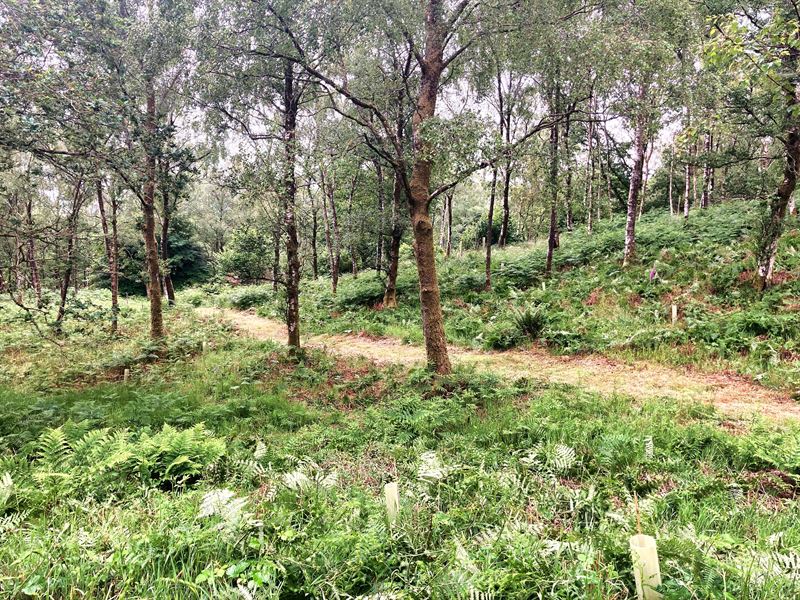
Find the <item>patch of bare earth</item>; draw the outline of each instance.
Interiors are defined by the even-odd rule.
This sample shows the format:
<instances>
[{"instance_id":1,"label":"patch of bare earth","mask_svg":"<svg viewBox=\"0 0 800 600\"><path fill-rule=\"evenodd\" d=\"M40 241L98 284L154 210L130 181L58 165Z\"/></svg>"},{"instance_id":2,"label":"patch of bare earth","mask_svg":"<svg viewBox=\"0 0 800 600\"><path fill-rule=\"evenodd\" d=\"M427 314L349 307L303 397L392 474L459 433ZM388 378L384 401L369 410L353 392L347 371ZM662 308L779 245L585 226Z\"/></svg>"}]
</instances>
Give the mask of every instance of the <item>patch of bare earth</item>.
<instances>
[{"instance_id":1,"label":"patch of bare earth","mask_svg":"<svg viewBox=\"0 0 800 600\"><path fill-rule=\"evenodd\" d=\"M664 366L642 361L624 362L597 355L573 356L557 356L538 348L497 352L484 352L450 347L451 359L458 364L467 365L505 377L538 379L550 382L574 385L603 394L617 393L640 398L655 398L662 397L711 403L725 413L738 416L757 414L775 420L800 419L800 406L784 392L766 388L735 374L727 373L710 374ZM306 345L322 349L343 357L364 357L378 364L399 364L409 366L425 362L424 348L405 344L390 338L377 338L354 335L315 335L303 338ZM199 314L205 317L223 317L244 333L254 338L285 343L287 335L285 324L248 313L200 307Z\"/></svg>"}]
</instances>

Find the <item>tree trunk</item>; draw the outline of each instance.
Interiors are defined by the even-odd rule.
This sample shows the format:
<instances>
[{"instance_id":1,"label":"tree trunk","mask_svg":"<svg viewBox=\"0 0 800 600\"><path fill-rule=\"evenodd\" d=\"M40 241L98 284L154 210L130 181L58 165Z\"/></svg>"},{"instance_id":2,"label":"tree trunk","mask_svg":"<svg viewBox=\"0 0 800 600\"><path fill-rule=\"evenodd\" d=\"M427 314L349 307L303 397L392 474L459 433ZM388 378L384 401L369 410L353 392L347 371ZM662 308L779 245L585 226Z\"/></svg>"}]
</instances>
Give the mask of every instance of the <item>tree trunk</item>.
<instances>
[{"instance_id":1,"label":"tree trunk","mask_svg":"<svg viewBox=\"0 0 800 600\"><path fill-rule=\"evenodd\" d=\"M711 195L713 186L713 182L712 169L710 160L710 156L712 149L713 139L712 132L705 133L704 148L704 163L703 190L701 204L701 208L706 209L710 206Z\"/></svg>"},{"instance_id":2,"label":"tree trunk","mask_svg":"<svg viewBox=\"0 0 800 600\"><path fill-rule=\"evenodd\" d=\"M107 216L102 186L102 179L98 177L96 184L97 197L106 254L110 279L111 293L111 332L116 333L118 329L118 315L119 311L118 300L118 246L116 216L116 200L112 198L111 205L112 214L111 219L111 227L109 227L109 220Z\"/></svg>"},{"instance_id":3,"label":"tree trunk","mask_svg":"<svg viewBox=\"0 0 800 600\"><path fill-rule=\"evenodd\" d=\"M31 278L31 282L35 295L37 308L42 308L42 290L36 253L34 230L32 211L32 199L28 198L26 205L27 247L27 258L29 266Z\"/></svg>"},{"instance_id":4,"label":"tree trunk","mask_svg":"<svg viewBox=\"0 0 800 600\"><path fill-rule=\"evenodd\" d=\"M447 208L447 223L446 227L447 233L447 242L445 250L445 255L448 259L451 255L452 249L452 224L453 212L452 208L453 198L453 191L451 190L445 197L445 201Z\"/></svg>"},{"instance_id":5,"label":"tree trunk","mask_svg":"<svg viewBox=\"0 0 800 600\"><path fill-rule=\"evenodd\" d=\"M509 236L510 216L510 205L509 200L511 175L512 171L512 161L510 157L507 157L504 165L502 195L502 213L501 228L498 241L499 247L505 247L508 241ZM502 77L500 70L498 69L497 79L498 91L498 102L500 117L500 134L507 146L511 144L511 117L513 109L513 97L506 99L503 92ZM513 86L513 74L509 72L509 93L512 93L511 87Z\"/></svg>"},{"instance_id":6,"label":"tree trunk","mask_svg":"<svg viewBox=\"0 0 800 600\"><path fill-rule=\"evenodd\" d=\"M643 169L643 180L638 207L638 211L637 218L640 219L643 213L644 206L648 189L649 173L649 167L655 145L656 144L649 144L649 149L646 150L646 156Z\"/></svg>"},{"instance_id":7,"label":"tree trunk","mask_svg":"<svg viewBox=\"0 0 800 600\"><path fill-rule=\"evenodd\" d=\"M383 170L380 161L376 160L374 162L376 171L377 187L378 213L379 217L378 222L378 232L376 244L376 250L375 269L377 273L381 273L383 266L385 213L385 194Z\"/></svg>"},{"instance_id":8,"label":"tree trunk","mask_svg":"<svg viewBox=\"0 0 800 600\"><path fill-rule=\"evenodd\" d=\"M695 163L697 162L697 141L695 141L692 147L692 179L693 197L693 201L692 205L696 210L698 207L698 199L697 176L697 168Z\"/></svg>"},{"instance_id":9,"label":"tree trunk","mask_svg":"<svg viewBox=\"0 0 800 600\"><path fill-rule=\"evenodd\" d=\"M333 182L330 182L329 197L331 213L335 255L336 265L336 271L337 285L340 271L342 242L341 231L339 225L335 200L335 191Z\"/></svg>"},{"instance_id":10,"label":"tree trunk","mask_svg":"<svg viewBox=\"0 0 800 600\"><path fill-rule=\"evenodd\" d=\"M282 191L286 240L286 261L287 265L285 286L287 297L286 316L289 349L294 355L300 348L300 325L299 294L300 272L299 247L295 216L295 208L297 187L295 170L296 154L296 124L299 98L294 86L294 63L286 59L284 68L283 133L284 159L283 187Z\"/></svg>"},{"instance_id":11,"label":"tree trunk","mask_svg":"<svg viewBox=\"0 0 800 600\"><path fill-rule=\"evenodd\" d=\"M757 255L757 271L755 283L758 290L762 291L771 285L779 240L783 230L785 216L797 183L798 171L800 167L800 118L797 110L800 105L800 81L795 81L792 92L784 91L786 102L789 125L785 138L784 146L785 160L783 178L770 204L769 214L765 220ZM800 50L792 47L782 59L788 73L796 74L800 56Z\"/></svg>"},{"instance_id":12,"label":"tree trunk","mask_svg":"<svg viewBox=\"0 0 800 600\"><path fill-rule=\"evenodd\" d=\"M506 162L504 172L502 194L502 218L500 235L498 241L499 247L504 247L508 243L510 222L510 184L512 173L512 162L509 158ZM452 209L450 217L452 218ZM451 207L452 205L452 197L451 199Z\"/></svg>"},{"instance_id":13,"label":"tree trunk","mask_svg":"<svg viewBox=\"0 0 800 600\"><path fill-rule=\"evenodd\" d=\"M312 261L312 277L314 280L318 279L319 274L318 255L317 241L318 239L318 209L312 198L312 224L311 239Z\"/></svg>"},{"instance_id":14,"label":"tree trunk","mask_svg":"<svg viewBox=\"0 0 800 600\"><path fill-rule=\"evenodd\" d=\"M347 215L349 223L349 252L351 259L351 270L354 280L358 275L358 271L356 241L356 222L354 217L353 204L353 200L358 179L358 174L356 174L351 182L350 188L348 196Z\"/></svg>"},{"instance_id":15,"label":"tree trunk","mask_svg":"<svg viewBox=\"0 0 800 600\"><path fill-rule=\"evenodd\" d=\"M594 95L589 100L589 120L587 124L587 141L586 182L586 199L585 203L587 211L587 233L591 234L593 230L593 217L592 213L593 209L594 163L593 158L594 124L593 118L594 116Z\"/></svg>"},{"instance_id":16,"label":"tree trunk","mask_svg":"<svg viewBox=\"0 0 800 600\"><path fill-rule=\"evenodd\" d=\"M56 317L53 328L57 333L61 333L63 320L65 316L67 296L75 265L75 245L77 230L77 223L82 201L82 195L83 179L81 176L76 184L71 208L67 223L67 235L66 262L60 287L60 295L59 304Z\"/></svg>"},{"instance_id":17,"label":"tree trunk","mask_svg":"<svg viewBox=\"0 0 800 600\"><path fill-rule=\"evenodd\" d=\"M403 231L400 215L400 205L402 200L403 190L403 183L400 175L396 172L393 191L392 218L392 225L388 259L387 279L383 302L384 308L397 308L397 278L399 267L399 254Z\"/></svg>"},{"instance_id":18,"label":"tree trunk","mask_svg":"<svg viewBox=\"0 0 800 600\"><path fill-rule=\"evenodd\" d=\"M548 238L548 247L546 260L545 275L550 275L552 272L552 267L554 251L557 247L558 209L558 166L559 140L558 125L554 124L550 130L550 153L549 184L551 197Z\"/></svg>"},{"instance_id":19,"label":"tree trunk","mask_svg":"<svg viewBox=\"0 0 800 600\"><path fill-rule=\"evenodd\" d=\"M337 291L340 259L338 245L336 238L332 233L331 219L329 218L328 205L328 198L329 194L328 189L329 184L326 179L324 169L321 172L321 184L323 196L322 199L323 215L325 230L326 244L328 249L329 261L329 266L331 275L332 293L335 297ZM330 195L331 204L333 204L333 191L331 186Z\"/></svg>"},{"instance_id":20,"label":"tree trunk","mask_svg":"<svg viewBox=\"0 0 800 600\"><path fill-rule=\"evenodd\" d=\"M421 63L421 73L420 88L416 106L412 119L413 143L415 154L409 182L409 204L419 282L422 323L425 340L427 360L429 367L439 373L446 374L452 370L447 348L436 268L432 222L429 214L431 173L432 165L429 156L429 144L422 135L422 129L426 121L434 117L441 76L445 66L443 58L446 28L443 16L444 0L428 0L425 12L425 45Z\"/></svg>"},{"instance_id":21,"label":"tree trunk","mask_svg":"<svg viewBox=\"0 0 800 600\"><path fill-rule=\"evenodd\" d=\"M142 208L144 221L143 226L143 231L148 279L148 293L150 308L150 335L152 339L158 340L164 337L164 331L162 309L162 300L160 284L160 270L155 221L156 152L156 108L155 93L152 80L148 79L146 83L145 150L145 179L143 187Z\"/></svg>"},{"instance_id":22,"label":"tree trunk","mask_svg":"<svg viewBox=\"0 0 800 600\"><path fill-rule=\"evenodd\" d=\"M284 225L281 221L281 215L276 215L273 230L273 254L272 277L272 283L273 291L277 292L279 287L280 273L280 265L281 247Z\"/></svg>"},{"instance_id":23,"label":"tree trunk","mask_svg":"<svg viewBox=\"0 0 800 600\"><path fill-rule=\"evenodd\" d=\"M496 165L492 171L492 180L489 203L487 219L486 246L485 263L485 278L484 289L488 291L491 290L491 254L493 239L493 220L497 183L498 171Z\"/></svg>"},{"instance_id":24,"label":"tree trunk","mask_svg":"<svg viewBox=\"0 0 800 600\"><path fill-rule=\"evenodd\" d=\"M636 117L636 124L634 136L634 162L630 180L627 207L624 253L623 254L623 267L628 266L635 256L635 232L638 198L641 191L643 171L647 142L646 134L647 116L641 112ZM647 86L641 83L638 94L639 110L644 111L643 105L647 94Z\"/></svg>"},{"instance_id":25,"label":"tree trunk","mask_svg":"<svg viewBox=\"0 0 800 600\"><path fill-rule=\"evenodd\" d=\"M692 174L692 167L688 161L685 166L685 184L684 193L683 214L684 218L688 218L689 214L690 207L689 203L690 201L690 189Z\"/></svg>"},{"instance_id":26,"label":"tree trunk","mask_svg":"<svg viewBox=\"0 0 800 600\"><path fill-rule=\"evenodd\" d=\"M163 272L164 292L168 300L168 305L173 306L175 303L175 292L171 277L169 262L169 229L171 221L171 217L172 207L170 201L169 192L166 188L162 192L162 220L161 243L161 255L163 266Z\"/></svg>"},{"instance_id":27,"label":"tree trunk","mask_svg":"<svg viewBox=\"0 0 800 600\"><path fill-rule=\"evenodd\" d=\"M675 153L671 151L670 154L668 166L669 171L668 180L668 197L670 213L671 216L674 216L675 212L673 196L673 154Z\"/></svg>"},{"instance_id":28,"label":"tree trunk","mask_svg":"<svg viewBox=\"0 0 800 600\"><path fill-rule=\"evenodd\" d=\"M572 197L572 174L571 159L569 145L569 137L571 120L569 111L564 122L564 137L562 141L564 150L565 182L565 215L567 231L573 231Z\"/></svg>"}]
</instances>

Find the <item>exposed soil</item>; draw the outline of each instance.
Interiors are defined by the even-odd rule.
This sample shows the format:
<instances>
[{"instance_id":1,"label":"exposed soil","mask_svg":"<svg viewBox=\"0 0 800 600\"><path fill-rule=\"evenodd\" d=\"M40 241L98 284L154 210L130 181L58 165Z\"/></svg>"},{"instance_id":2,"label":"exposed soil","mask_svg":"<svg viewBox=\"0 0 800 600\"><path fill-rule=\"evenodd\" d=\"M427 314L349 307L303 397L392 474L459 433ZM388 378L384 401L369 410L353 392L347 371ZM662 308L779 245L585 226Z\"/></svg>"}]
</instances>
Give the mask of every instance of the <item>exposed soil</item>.
<instances>
[{"instance_id":1,"label":"exposed soil","mask_svg":"<svg viewBox=\"0 0 800 600\"><path fill-rule=\"evenodd\" d=\"M743 377L728 372L711 374L659 365L643 361L618 361L599 355L571 356L557 356L538 348L490 352L464 349L450 346L450 355L455 364L468 365L506 377L539 379L547 382L569 384L604 394L618 393L638 398L666 397L679 400L712 403L721 411L732 416L745 417L757 414L775 420L800 420L800 405L783 392L766 388ZM379 338L356 335L314 335L303 337L303 343L343 357L364 357L378 364L400 364L409 366L425 362L424 347L405 344L393 338ZM200 307L197 312L204 317L223 317L244 333L254 338L285 343L287 335L284 323L245 312Z\"/></svg>"}]
</instances>

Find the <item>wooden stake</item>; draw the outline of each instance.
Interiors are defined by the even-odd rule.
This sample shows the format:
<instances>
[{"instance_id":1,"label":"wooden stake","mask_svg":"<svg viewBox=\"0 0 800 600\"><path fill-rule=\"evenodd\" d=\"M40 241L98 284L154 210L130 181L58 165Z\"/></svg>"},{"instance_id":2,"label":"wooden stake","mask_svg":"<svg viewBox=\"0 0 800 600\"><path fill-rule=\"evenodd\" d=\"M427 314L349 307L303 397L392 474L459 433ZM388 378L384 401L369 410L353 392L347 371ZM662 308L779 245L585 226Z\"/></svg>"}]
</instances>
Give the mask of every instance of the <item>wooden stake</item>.
<instances>
[{"instance_id":1,"label":"wooden stake","mask_svg":"<svg viewBox=\"0 0 800 600\"><path fill-rule=\"evenodd\" d=\"M126 383L127 382L130 380L130 369L126 368L123 373L123 379Z\"/></svg>"},{"instance_id":2,"label":"wooden stake","mask_svg":"<svg viewBox=\"0 0 800 600\"><path fill-rule=\"evenodd\" d=\"M673 325L677 324L678 318L678 307L676 304L672 304L671 307L671 315L672 323Z\"/></svg>"}]
</instances>

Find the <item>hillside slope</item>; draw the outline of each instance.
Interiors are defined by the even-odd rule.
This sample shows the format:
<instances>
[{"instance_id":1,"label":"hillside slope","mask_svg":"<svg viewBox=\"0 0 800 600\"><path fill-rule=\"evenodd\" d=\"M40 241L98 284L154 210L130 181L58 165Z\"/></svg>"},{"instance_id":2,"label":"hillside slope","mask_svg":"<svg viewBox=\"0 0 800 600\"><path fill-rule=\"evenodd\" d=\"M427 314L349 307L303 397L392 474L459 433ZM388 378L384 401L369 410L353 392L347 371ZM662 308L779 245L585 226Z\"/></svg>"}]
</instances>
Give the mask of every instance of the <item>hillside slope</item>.
<instances>
[{"instance_id":1,"label":"hillside slope","mask_svg":"<svg viewBox=\"0 0 800 600\"><path fill-rule=\"evenodd\" d=\"M624 271L620 265L623 236L621 220L606 222L591 236L582 231L562 234L551 277L544 276L545 249L542 244L524 244L494 251L492 291L483 291L483 252L475 251L448 258L440 256L439 269L447 334L451 343L474 348L501 349L536 344L562 354L596 352L620 358L642 358L672 365L689 365L708 371L733 370L767 384L795 390L800 384L800 234L794 221L783 236L777 267L777 284L761 297L755 293L750 281L754 264L751 249L752 225L758 222L757 204L733 202L693 213L687 220L656 212L644 216L638 227L638 264ZM409 247L405 247L399 282L399 308L382 310L383 279L370 271L343 277L335 298L326 279L305 282L302 299L302 318L305 331L330 333L363 332L377 336L391 336L415 343L422 342L416 287L417 283ZM266 287L246 287L224 292L223 303L239 308L257 307L262 316L281 318L281 301ZM674 326L671 321L672 304L677 305L679 320ZM192 291L195 303L210 301Z\"/></svg>"}]
</instances>

